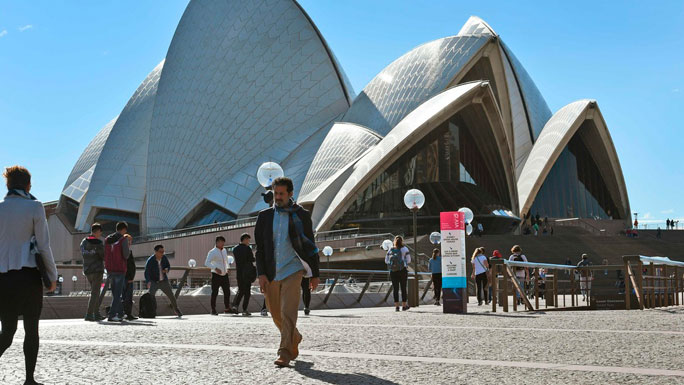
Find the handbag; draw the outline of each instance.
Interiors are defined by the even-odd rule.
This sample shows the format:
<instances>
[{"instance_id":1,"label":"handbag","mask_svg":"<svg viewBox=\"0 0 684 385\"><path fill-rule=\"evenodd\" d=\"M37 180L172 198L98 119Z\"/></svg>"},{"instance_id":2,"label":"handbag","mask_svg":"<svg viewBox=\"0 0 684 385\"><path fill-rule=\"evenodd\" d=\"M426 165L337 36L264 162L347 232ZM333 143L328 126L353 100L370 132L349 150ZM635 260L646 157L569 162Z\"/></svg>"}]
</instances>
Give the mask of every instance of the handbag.
<instances>
[{"instance_id":1,"label":"handbag","mask_svg":"<svg viewBox=\"0 0 684 385\"><path fill-rule=\"evenodd\" d=\"M48 277L46 269L42 256L38 250L36 242L35 236L32 236L30 243L30 253L34 255L36 265L38 270L40 274L43 285L46 289L50 288L52 283L49 277Z\"/></svg>"}]
</instances>

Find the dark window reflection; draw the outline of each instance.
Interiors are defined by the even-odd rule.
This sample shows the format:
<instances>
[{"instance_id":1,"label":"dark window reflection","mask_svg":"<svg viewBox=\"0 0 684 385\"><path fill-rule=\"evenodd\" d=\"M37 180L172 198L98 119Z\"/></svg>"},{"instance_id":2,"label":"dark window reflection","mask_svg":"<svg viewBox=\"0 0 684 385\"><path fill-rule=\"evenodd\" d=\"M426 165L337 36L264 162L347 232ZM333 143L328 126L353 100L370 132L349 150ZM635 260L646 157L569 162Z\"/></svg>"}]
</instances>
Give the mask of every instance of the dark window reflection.
<instances>
[{"instance_id":1,"label":"dark window reflection","mask_svg":"<svg viewBox=\"0 0 684 385\"><path fill-rule=\"evenodd\" d=\"M437 218L442 211L454 211L461 207L468 206L478 215L491 215L494 210L510 210L510 199L504 171L491 129L482 124L473 124L481 118L471 110L455 116L436 129L415 145L377 177L363 192L359 194L337 224L336 228L356 226L390 229L403 226L410 214L403 202L403 196L409 188L418 188L426 195L426 203L418 215L423 218ZM511 221L506 219L507 231ZM392 221L404 223L398 225Z\"/></svg>"},{"instance_id":2,"label":"dark window reflection","mask_svg":"<svg viewBox=\"0 0 684 385\"><path fill-rule=\"evenodd\" d=\"M600 173L599 169L579 134L575 135L561 154L544 182L530 211L533 216L538 214L542 217L563 218L579 217L584 218L609 219L622 219Z\"/></svg>"}]
</instances>

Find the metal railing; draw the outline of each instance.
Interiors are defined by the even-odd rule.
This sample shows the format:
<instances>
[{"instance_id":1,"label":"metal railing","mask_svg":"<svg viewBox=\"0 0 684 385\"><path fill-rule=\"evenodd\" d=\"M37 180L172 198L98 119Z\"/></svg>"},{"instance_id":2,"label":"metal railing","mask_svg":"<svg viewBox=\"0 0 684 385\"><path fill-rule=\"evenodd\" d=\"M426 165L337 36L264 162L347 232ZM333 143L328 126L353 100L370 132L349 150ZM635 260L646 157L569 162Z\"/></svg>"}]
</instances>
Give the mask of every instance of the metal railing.
<instances>
[{"instance_id":1,"label":"metal railing","mask_svg":"<svg viewBox=\"0 0 684 385\"><path fill-rule=\"evenodd\" d=\"M388 270L329 269L320 269L320 284L311 292L326 294L322 304L326 304L333 294L357 294L356 303L360 303L364 296L369 293L383 293L384 299L377 304L385 302L393 292ZM172 271L183 271L183 275L177 282L175 293L176 300L180 295L188 295L198 289L185 287L191 274L194 280L200 275L206 283L210 278L210 267L171 267ZM430 273L419 272L418 275L429 278L418 280L418 287L423 293L419 301L423 301L432 283ZM107 277L100 292L98 308L102 303L110 288L111 278ZM82 270L82 265L67 265L61 264L57 266L58 270ZM90 296L90 291L83 290L69 295L78 296ZM140 295L148 290L136 290L133 295ZM252 291L258 291L258 286L252 285ZM143 266L137 266L135 270L144 270ZM232 266L228 271L236 271ZM232 282L234 288L236 282Z\"/></svg>"},{"instance_id":2,"label":"metal railing","mask_svg":"<svg viewBox=\"0 0 684 385\"><path fill-rule=\"evenodd\" d=\"M623 256L624 265L595 265L581 267L530 262L520 262L497 259L492 260L491 274L492 298L492 311L497 311L497 301L506 313L509 309L509 294L513 295L512 307L515 312L519 302L526 310L540 310L540 300L544 300L544 308L563 309L632 309L636 303L640 309L657 307L676 306L684 303L684 263L656 257L632 256ZM515 269L527 269L525 280L517 278ZM584 297L582 305L579 299L580 294ZM534 299L534 305L529 301Z\"/></svg>"},{"instance_id":3,"label":"metal railing","mask_svg":"<svg viewBox=\"0 0 684 385\"><path fill-rule=\"evenodd\" d=\"M149 234L133 238L135 243L148 242L197 235L214 232L223 231L239 228L253 226L256 224L256 217L248 217L234 220L206 225L192 227Z\"/></svg>"}]
</instances>

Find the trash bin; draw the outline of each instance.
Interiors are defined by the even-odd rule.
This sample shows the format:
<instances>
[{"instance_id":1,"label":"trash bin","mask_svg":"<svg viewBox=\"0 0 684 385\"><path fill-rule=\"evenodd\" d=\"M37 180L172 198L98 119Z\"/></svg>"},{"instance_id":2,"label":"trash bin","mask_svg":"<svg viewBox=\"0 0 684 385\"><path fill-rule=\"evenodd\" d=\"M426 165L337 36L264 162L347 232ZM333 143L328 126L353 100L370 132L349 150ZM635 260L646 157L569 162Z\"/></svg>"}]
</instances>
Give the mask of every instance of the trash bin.
<instances>
[{"instance_id":1,"label":"trash bin","mask_svg":"<svg viewBox=\"0 0 684 385\"><path fill-rule=\"evenodd\" d=\"M408 305L411 307L415 307L419 305L419 286L416 280L414 275L409 272L408 283L407 287L408 293Z\"/></svg>"}]
</instances>

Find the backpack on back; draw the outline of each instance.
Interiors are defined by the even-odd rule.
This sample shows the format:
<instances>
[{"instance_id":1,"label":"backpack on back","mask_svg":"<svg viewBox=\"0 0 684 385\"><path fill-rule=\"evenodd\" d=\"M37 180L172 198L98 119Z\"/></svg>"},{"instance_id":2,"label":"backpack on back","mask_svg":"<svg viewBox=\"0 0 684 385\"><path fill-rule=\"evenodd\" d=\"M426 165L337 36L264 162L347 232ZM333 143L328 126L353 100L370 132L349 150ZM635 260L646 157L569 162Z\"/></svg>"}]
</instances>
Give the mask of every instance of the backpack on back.
<instances>
[{"instance_id":1,"label":"backpack on back","mask_svg":"<svg viewBox=\"0 0 684 385\"><path fill-rule=\"evenodd\" d=\"M391 248L389 251L390 257L388 266L389 266L390 271L394 272L402 270L405 266L403 260L401 250L396 248Z\"/></svg>"},{"instance_id":2,"label":"backpack on back","mask_svg":"<svg viewBox=\"0 0 684 385\"><path fill-rule=\"evenodd\" d=\"M123 253L122 242L127 240L123 237L116 242L109 244L105 244L105 268L110 272L126 272L127 266L126 261L122 258Z\"/></svg>"},{"instance_id":3,"label":"backpack on back","mask_svg":"<svg viewBox=\"0 0 684 385\"><path fill-rule=\"evenodd\" d=\"M513 260L517 262L525 262L525 261L522 256L523 255L516 255ZM526 268L517 266L515 269L517 271L522 271Z\"/></svg>"},{"instance_id":4,"label":"backpack on back","mask_svg":"<svg viewBox=\"0 0 684 385\"><path fill-rule=\"evenodd\" d=\"M156 318L156 301L149 292L144 294L140 297L139 312L139 317L144 318Z\"/></svg>"}]
</instances>

